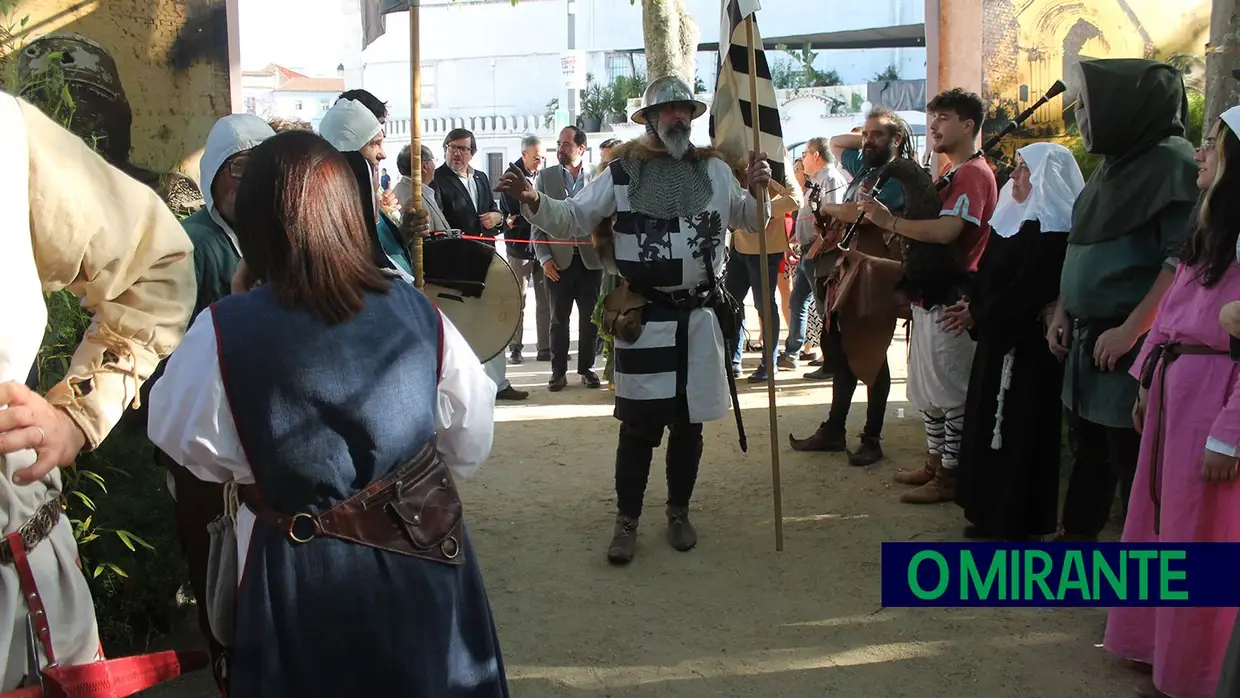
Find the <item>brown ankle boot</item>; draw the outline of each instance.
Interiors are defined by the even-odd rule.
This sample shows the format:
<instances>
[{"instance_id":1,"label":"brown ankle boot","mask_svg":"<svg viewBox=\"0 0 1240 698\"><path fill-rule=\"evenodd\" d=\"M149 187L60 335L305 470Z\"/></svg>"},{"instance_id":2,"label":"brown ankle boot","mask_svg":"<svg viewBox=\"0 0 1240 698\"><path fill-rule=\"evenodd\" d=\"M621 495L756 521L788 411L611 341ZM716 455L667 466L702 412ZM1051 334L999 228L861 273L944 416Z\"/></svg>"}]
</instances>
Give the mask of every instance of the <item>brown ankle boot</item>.
<instances>
[{"instance_id":1,"label":"brown ankle boot","mask_svg":"<svg viewBox=\"0 0 1240 698\"><path fill-rule=\"evenodd\" d=\"M790 447L797 451L838 452L847 452L847 437L845 428L832 426L824 421L810 437L803 439L798 439L789 434Z\"/></svg>"},{"instance_id":2,"label":"brown ankle boot","mask_svg":"<svg viewBox=\"0 0 1240 698\"><path fill-rule=\"evenodd\" d=\"M955 470L939 466L935 472L933 479L920 487L908 492L901 496L900 501L904 503L917 504L929 504L953 501L955 496Z\"/></svg>"},{"instance_id":3,"label":"brown ankle boot","mask_svg":"<svg viewBox=\"0 0 1240 698\"><path fill-rule=\"evenodd\" d=\"M621 515L617 515L615 523L613 537L607 552L608 560L615 565L623 565L629 563L633 558L635 554L638 519Z\"/></svg>"},{"instance_id":4,"label":"brown ankle boot","mask_svg":"<svg viewBox=\"0 0 1240 698\"><path fill-rule=\"evenodd\" d=\"M915 470L902 469L893 474L893 481L898 484L922 487L932 481L942 462L941 456L928 453L923 467Z\"/></svg>"}]
</instances>

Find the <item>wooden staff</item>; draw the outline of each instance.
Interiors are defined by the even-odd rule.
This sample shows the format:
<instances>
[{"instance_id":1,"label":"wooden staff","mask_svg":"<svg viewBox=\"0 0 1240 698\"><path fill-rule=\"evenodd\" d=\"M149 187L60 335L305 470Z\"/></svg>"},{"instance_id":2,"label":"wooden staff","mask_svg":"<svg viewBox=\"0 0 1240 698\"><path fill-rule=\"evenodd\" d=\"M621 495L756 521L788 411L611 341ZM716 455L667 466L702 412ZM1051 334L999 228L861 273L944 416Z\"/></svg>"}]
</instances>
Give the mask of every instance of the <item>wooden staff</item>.
<instances>
[{"instance_id":1,"label":"wooden staff","mask_svg":"<svg viewBox=\"0 0 1240 698\"><path fill-rule=\"evenodd\" d=\"M764 315L762 321L767 336L763 340L764 361L767 365L767 385L774 511L774 521L777 552L783 550L782 499L778 443L775 436L779 433L776 403L775 374L776 368L771 350L777 343L777 337L770 336L773 325L772 289L770 275L766 261L768 253L765 230L759 234L759 243L761 260L759 264L763 296ZM745 20L747 34L752 146L752 153L761 153L756 67L756 53L754 22L752 13ZM752 192L760 211L765 205L769 192L763 187Z\"/></svg>"},{"instance_id":2,"label":"wooden staff","mask_svg":"<svg viewBox=\"0 0 1240 698\"><path fill-rule=\"evenodd\" d=\"M422 186L420 96L421 88L420 79L419 0L411 0L408 12L409 18L411 75L411 125L410 164L412 184L412 199L409 211L405 214L407 218L412 219L411 213L424 211ZM424 239L420 236L409 236L409 256L414 267L415 285L418 289L424 289L423 248Z\"/></svg>"}]
</instances>

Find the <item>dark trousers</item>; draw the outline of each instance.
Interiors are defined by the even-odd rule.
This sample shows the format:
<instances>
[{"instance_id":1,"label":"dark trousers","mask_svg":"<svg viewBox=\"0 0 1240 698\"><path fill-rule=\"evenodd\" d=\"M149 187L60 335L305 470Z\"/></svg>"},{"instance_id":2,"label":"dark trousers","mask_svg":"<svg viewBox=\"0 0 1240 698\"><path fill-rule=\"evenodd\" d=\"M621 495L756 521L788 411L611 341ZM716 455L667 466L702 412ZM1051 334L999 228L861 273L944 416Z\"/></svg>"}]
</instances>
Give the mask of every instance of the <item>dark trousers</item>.
<instances>
[{"instance_id":1,"label":"dark trousers","mask_svg":"<svg viewBox=\"0 0 1240 698\"><path fill-rule=\"evenodd\" d=\"M208 641L213 673L218 684L223 688L225 671L222 665L226 650L216 639L211 630L206 599L206 585L210 545L209 524L224 513L223 484L199 480L190 471L174 462L157 449L155 455L156 461L172 473L175 490L174 514L182 548L187 564L192 590L196 601L200 630Z\"/></svg>"},{"instance_id":2,"label":"dark trousers","mask_svg":"<svg viewBox=\"0 0 1240 698\"><path fill-rule=\"evenodd\" d=\"M615 479L619 514L633 518L640 517L654 450L662 441L664 426L621 422L616 462ZM670 424L666 456L667 500L668 506L687 507L693 492L703 448L703 424L687 423Z\"/></svg>"},{"instance_id":3,"label":"dark trousers","mask_svg":"<svg viewBox=\"0 0 1240 698\"><path fill-rule=\"evenodd\" d=\"M1070 415L1074 440L1076 444L1073 467L1065 500L1062 520L1064 532L1071 535L1096 537L1109 520L1118 484L1126 513L1136 469L1140 446L1140 435L1132 428L1118 428L1105 426Z\"/></svg>"},{"instance_id":4,"label":"dark trousers","mask_svg":"<svg viewBox=\"0 0 1240 698\"><path fill-rule=\"evenodd\" d=\"M833 380L832 401L827 424L840 428L845 428L851 402L860 379L852 372L844 352L842 336L838 323L833 321L831 331L824 331L823 344L823 354L827 365L834 370ZM876 438L881 435L891 384L891 376L888 363L885 358L882 367L873 386L868 386L867 403L867 415L863 435Z\"/></svg>"},{"instance_id":5,"label":"dark trousers","mask_svg":"<svg viewBox=\"0 0 1240 698\"><path fill-rule=\"evenodd\" d=\"M766 327L763 364L773 367L778 350L781 312L776 293L780 262L784 253L768 254L766 260L771 287L768 294L772 311L770 319L765 318L765 304L763 300L761 277L761 256L756 254L742 254L730 249L725 270L725 287L737 301L743 311L745 297L752 288L754 302L761 321ZM741 365L745 341L744 312L742 312L738 332L738 340L731 359L733 367Z\"/></svg>"},{"instance_id":6,"label":"dark trousers","mask_svg":"<svg viewBox=\"0 0 1240 698\"><path fill-rule=\"evenodd\" d=\"M569 324L574 303L578 314L578 373L584 373L593 369L597 349L598 329L591 319L601 288L603 270L587 270L580 258L575 255L572 262L567 268L559 269L559 281L546 280L546 287L551 303L551 315L550 332L552 375L566 375L569 350Z\"/></svg>"}]
</instances>

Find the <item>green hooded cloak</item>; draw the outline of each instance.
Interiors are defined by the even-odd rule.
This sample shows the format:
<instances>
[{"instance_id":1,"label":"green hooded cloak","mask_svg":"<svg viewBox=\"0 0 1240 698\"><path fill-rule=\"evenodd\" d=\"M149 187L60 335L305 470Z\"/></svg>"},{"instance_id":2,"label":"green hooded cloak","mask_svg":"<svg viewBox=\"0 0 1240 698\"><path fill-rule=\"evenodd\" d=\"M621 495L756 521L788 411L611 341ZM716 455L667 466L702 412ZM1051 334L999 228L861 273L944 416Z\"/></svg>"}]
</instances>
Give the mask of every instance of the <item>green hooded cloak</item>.
<instances>
[{"instance_id":1,"label":"green hooded cloak","mask_svg":"<svg viewBox=\"0 0 1240 698\"><path fill-rule=\"evenodd\" d=\"M1187 98L1180 73L1167 64L1141 59L1081 61L1082 82L1079 107L1089 115L1083 136L1089 152L1106 158L1077 199L1069 244L1090 245L1119 238L1139 230L1172 202L1195 202L1199 193L1195 182L1198 169L1192 145L1184 138L1188 116Z\"/></svg>"},{"instance_id":2,"label":"green hooded cloak","mask_svg":"<svg viewBox=\"0 0 1240 698\"><path fill-rule=\"evenodd\" d=\"M1089 152L1103 156L1105 160L1086 185L1074 205L1072 230L1061 278L1061 302L1076 323L1065 371L1063 403L1085 420L1110 427L1131 428L1131 409L1139 386L1128 373L1141 345L1140 339L1113 372L1101 372L1093 362L1092 351L1100 334L1121 324L1142 301L1161 272L1172 264L1198 195L1193 148L1184 137L1188 103L1181 75L1168 65L1142 58L1081 61L1079 93L1083 112L1082 137Z\"/></svg>"}]
</instances>

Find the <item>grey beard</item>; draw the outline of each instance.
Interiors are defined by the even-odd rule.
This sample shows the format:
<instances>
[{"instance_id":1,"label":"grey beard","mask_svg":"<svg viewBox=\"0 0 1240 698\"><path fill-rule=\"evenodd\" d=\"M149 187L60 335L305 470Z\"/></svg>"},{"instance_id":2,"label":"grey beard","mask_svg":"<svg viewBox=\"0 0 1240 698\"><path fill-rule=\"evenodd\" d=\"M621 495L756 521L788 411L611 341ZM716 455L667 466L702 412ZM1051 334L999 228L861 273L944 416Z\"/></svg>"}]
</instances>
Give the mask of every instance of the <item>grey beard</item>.
<instances>
[{"instance_id":1,"label":"grey beard","mask_svg":"<svg viewBox=\"0 0 1240 698\"><path fill-rule=\"evenodd\" d=\"M663 144L670 155L677 160L683 159L692 147L690 139L690 135L687 129L676 129L676 130L660 128L658 132L659 139Z\"/></svg>"}]
</instances>

